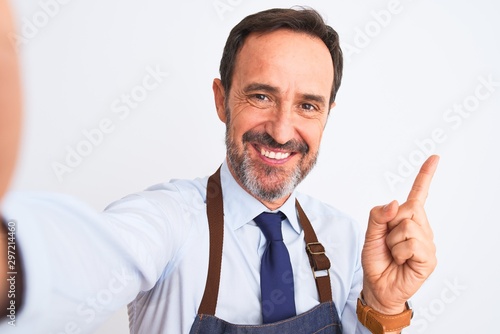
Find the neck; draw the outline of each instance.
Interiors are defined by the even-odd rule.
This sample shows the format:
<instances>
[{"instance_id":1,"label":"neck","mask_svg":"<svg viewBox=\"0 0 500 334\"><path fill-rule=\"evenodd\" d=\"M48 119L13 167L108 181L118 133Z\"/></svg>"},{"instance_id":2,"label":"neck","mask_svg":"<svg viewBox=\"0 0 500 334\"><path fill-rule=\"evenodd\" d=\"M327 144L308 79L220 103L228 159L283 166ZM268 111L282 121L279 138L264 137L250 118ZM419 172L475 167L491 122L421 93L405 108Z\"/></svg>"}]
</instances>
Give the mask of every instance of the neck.
<instances>
[{"instance_id":1,"label":"neck","mask_svg":"<svg viewBox=\"0 0 500 334\"><path fill-rule=\"evenodd\" d=\"M287 197L280 199L276 201L270 202L263 200L251 194L254 197L267 207L270 211L273 211L279 209L286 201L290 196L289 194Z\"/></svg>"},{"instance_id":2,"label":"neck","mask_svg":"<svg viewBox=\"0 0 500 334\"><path fill-rule=\"evenodd\" d=\"M270 201L263 199L253 193L249 191L247 187L241 182L228 161L226 161L230 172L233 177L241 188L243 189L249 194L260 202L265 206L271 211L277 210L278 209L287 201L291 194L288 194L287 196L280 198L276 200Z\"/></svg>"}]
</instances>

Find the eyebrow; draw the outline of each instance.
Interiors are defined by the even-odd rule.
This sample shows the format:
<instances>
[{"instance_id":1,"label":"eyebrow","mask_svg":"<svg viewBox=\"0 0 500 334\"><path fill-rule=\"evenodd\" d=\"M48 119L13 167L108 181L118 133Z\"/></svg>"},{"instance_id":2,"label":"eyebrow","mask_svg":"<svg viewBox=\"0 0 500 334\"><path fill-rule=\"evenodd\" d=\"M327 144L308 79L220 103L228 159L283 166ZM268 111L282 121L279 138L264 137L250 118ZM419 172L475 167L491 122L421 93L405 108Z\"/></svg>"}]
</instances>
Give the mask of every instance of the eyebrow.
<instances>
[{"instance_id":1,"label":"eyebrow","mask_svg":"<svg viewBox=\"0 0 500 334\"><path fill-rule=\"evenodd\" d=\"M271 93L276 94L280 91L277 87L266 84L260 83L251 83L245 87L243 91L247 93L249 92L256 91L263 91ZM313 101L323 105L326 105L325 99L322 95L304 93L301 97L305 100Z\"/></svg>"},{"instance_id":2,"label":"eyebrow","mask_svg":"<svg viewBox=\"0 0 500 334\"><path fill-rule=\"evenodd\" d=\"M314 101L324 106L325 104L326 106L325 99L323 96L314 94L304 94L303 93L302 98L306 100Z\"/></svg>"},{"instance_id":3,"label":"eyebrow","mask_svg":"<svg viewBox=\"0 0 500 334\"><path fill-rule=\"evenodd\" d=\"M244 92L259 91L263 91L273 93L278 93L279 91L279 89L277 87L266 84L260 83L251 83L244 88Z\"/></svg>"}]
</instances>

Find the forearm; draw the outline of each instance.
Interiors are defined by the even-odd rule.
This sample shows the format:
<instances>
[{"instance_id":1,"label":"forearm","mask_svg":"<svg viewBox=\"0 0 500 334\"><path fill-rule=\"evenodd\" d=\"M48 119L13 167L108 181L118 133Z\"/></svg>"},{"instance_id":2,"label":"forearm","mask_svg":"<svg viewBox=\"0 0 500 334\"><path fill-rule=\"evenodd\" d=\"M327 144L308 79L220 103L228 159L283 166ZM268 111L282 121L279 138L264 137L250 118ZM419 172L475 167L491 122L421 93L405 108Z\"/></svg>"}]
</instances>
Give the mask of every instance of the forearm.
<instances>
[{"instance_id":1,"label":"forearm","mask_svg":"<svg viewBox=\"0 0 500 334\"><path fill-rule=\"evenodd\" d=\"M24 290L22 310L16 309L16 328L24 333L91 332L116 311L133 300L140 291L151 289L164 270L168 260L169 246L165 218L139 196L116 209L114 214L103 214L97 212L83 203L69 196L52 193L29 192L17 193L11 192L4 200L2 211L5 221L16 221L16 247L22 251ZM4 319L0 324L0 333L11 327ZM16 292L18 282L16 276Z\"/></svg>"},{"instance_id":2,"label":"forearm","mask_svg":"<svg viewBox=\"0 0 500 334\"><path fill-rule=\"evenodd\" d=\"M89 208L83 207L74 202L66 200L64 196L51 195L10 193L4 200L2 211L7 229L3 229L1 251L2 272L4 285L1 297L4 306L0 323L0 333L11 327L10 320L22 332L62 332L72 328L77 328L84 332L91 332L114 311L129 302L139 291L134 270L120 254L121 249L114 245L106 226L100 215ZM16 251L22 250L22 254L16 253L9 259L11 245L15 245ZM19 260L22 260L23 270L21 277ZM19 305L19 297L22 297L23 306ZM15 307L9 308L14 299Z\"/></svg>"}]
</instances>

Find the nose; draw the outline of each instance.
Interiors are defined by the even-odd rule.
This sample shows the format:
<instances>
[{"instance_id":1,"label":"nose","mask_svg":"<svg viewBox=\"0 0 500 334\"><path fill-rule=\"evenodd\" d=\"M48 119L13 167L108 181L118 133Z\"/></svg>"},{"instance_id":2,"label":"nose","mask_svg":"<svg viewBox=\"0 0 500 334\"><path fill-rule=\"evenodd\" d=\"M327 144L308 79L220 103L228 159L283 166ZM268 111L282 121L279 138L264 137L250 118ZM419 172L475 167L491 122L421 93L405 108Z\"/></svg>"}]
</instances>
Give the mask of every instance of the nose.
<instances>
[{"instance_id":1,"label":"nose","mask_svg":"<svg viewBox=\"0 0 500 334\"><path fill-rule=\"evenodd\" d=\"M295 126L291 106L285 106L276 109L273 113L271 117L266 124L266 131L274 140L280 144L284 144L294 138L295 134Z\"/></svg>"}]
</instances>

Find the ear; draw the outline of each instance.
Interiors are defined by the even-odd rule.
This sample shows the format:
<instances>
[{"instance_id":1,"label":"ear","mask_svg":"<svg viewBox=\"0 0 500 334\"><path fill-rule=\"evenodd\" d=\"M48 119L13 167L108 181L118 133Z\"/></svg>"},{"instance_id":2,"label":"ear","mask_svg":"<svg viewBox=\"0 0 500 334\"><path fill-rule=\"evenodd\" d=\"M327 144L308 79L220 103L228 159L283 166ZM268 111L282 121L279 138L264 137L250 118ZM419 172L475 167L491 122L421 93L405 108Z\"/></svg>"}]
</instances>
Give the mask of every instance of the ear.
<instances>
[{"instance_id":1,"label":"ear","mask_svg":"<svg viewBox=\"0 0 500 334\"><path fill-rule=\"evenodd\" d=\"M336 103L334 102L332 102L329 107L327 119L325 123L325 128L326 126L326 125L328 121L330 114L332 110L336 105Z\"/></svg>"},{"instance_id":2,"label":"ear","mask_svg":"<svg viewBox=\"0 0 500 334\"><path fill-rule=\"evenodd\" d=\"M330 106L329 112L330 111L336 106L336 102L332 102Z\"/></svg>"},{"instance_id":3,"label":"ear","mask_svg":"<svg viewBox=\"0 0 500 334\"><path fill-rule=\"evenodd\" d=\"M212 85L214 95L214 99L217 112L219 119L224 123L226 123L227 119L226 118L226 114L225 109L226 111L225 102L225 93L224 88L220 79L216 78L213 81L213 87Z\"/></svg>"}]
</instances>

